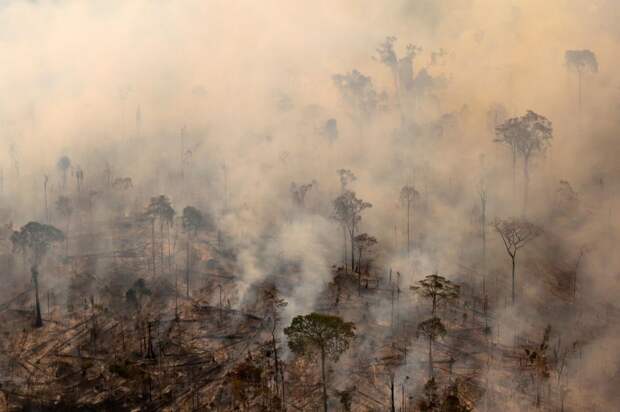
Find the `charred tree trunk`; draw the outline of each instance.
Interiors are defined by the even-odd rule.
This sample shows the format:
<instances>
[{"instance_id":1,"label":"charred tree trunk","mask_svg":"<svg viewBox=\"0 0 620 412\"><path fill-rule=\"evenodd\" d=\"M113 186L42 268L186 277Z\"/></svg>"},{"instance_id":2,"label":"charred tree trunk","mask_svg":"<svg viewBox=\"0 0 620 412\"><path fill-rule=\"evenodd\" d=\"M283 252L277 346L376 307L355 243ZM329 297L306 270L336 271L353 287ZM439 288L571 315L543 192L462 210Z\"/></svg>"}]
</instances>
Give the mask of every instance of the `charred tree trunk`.
<instances>
[{"instance_id":1,"label":"charred tree trunk","mask_svg":"<svg viewBox=\"0 0 620 412\"><path fill-rule=\"evenodd\" d=\"M189 297L190 295L190 279L191 257L191 240L190 235L188 232L187 239L187 243L186 270L186 296Z\"/></svg>"},{"instance_id":2,"label":"charred tree trunk","mask_svg":"<svg viewBox=\"0 0 620 412\"><path fill-rule=\"evenodd\" d=\"M162 270L162 274L165 267L164 264L164 237L163 230L164 224L160 220L160 263Z\"/></svg>"},{"instance_id":3,"label":"charred tree trunk","mask_svg":"<svg viewBox=\"0 0 620 412\"><path fill-rule=\"evenodd\" d=\"M355 244L355 238L354 240L355 234L355 230L356 229L352 228L349 233L350 237L351 248L350 253L351 251L351 267L352 271L354 270L355 266L355 256L354 252Z\"/></svg>"},{"instance_id":4,"label":"charred tree trunk","mask_svg":"<svg viewBox=\"0 0 620 412\"><path fill-rule=\"evenodd\" d=\"M410 254L411 245L410 240L410 209L411 211L410 204L410 200L408 196L407 201L407 256L411 255Z\"/></svg>"},{"instance_id":5,"label":"charred tree trunk","mask_svg":"<svg viewBox=\"0 0 620 412\"><path fill-rule=\"evenodd\" d=\"M274 314L272 330L271 329L272 344L272 348L274 355L274 374L276 390L276 395L280 390L280 373L278 353L276 337L277 321ZM282 397L283 395L283 389L282 391Z\"/></svg>"},{"instance_id":6,"label":"charred tree trunk","mask_svg":"<svg viewBox=\"0 0 620 412\"><path fill-rule=\"evenodd\" d=\"M32 278L34 284L35 290L35 318L34 327L42 327L43 323L42 318L40 306L39 292L38 275L39 275L38 270L36 266L32 266L31 270Z\"/></svg>"},{"instance_id":7,"label":"charred tree trunk","mask_svg":"<svg viewBox=\"0 0 620 412\"><path fill-rule=\"evenodd\" d=\"M326 377L325 365L326 359L326 355L325 350L323 347L321 350L321 368L322 384L323 400L324 412L328 412L328 404Z\"/></svg>"},{"instance_id":8,"label":"charred tree trunk","mask_svg":"<svg viewBox=\"0 0 620 412\"><path fill-rule=\"evenodd\" d=\"M432 378L434 374L433 365L433 353L432 348L433 338L429 336L429 366L428 364L429 370L429 379L431 379Z\"/></svg>"},{"instance_id":9,"label":"charred tree trunk","mask_svg":"<svg viewBox=\"0 0 620 412\"><path fill-rule=\"evenodd\" d=\"M348 260L347 251L347 232L345 227L343 224L343 241L344 239L343 248L343 258L345 274L347 271Z\"/></svg>"},{"instance_id":10,"label":"charred tree trunk","mask_svg":"<svg viewBox=\"0 0 620 412\"><path fill-rule=\"evenodd\" d=\"M69 239L70 221L70 216L67 216L67 224L65 242L65 256L68 256L69 244Z\"/></svg>"},{"instance_id":11,"label":"charred tree trunk","mask_svg":"<svg viewBox=\"0 0 620 412\"><path fill-rule=\"evenodd\" d=\"M154 278L156 275L156 261L155 254L156 256L155 247L155 221L153 218L151 222L152 224L152 252L152 274Z\"/></svg>"},{"instance_id":12,"label":"charred tree trunk","mask_svg":"<svg viewBox=\"0 0 620 412\"><path fill-rule=\"evenodd\" d=\"M516 300L515 288L516 284L516 255L511 255L512 269L512 305L514 305Z\"/></svg>"},{"instance_id":13,"label":"charred tree trunk","mask_svg":"<svg viewBox=\"0 0 620 412\"><path fill-rule=\"evenodd\" d=\"M524 177L524 186L523 203L523 207L522 214L525 218L527 211L528 204L529 188L529 156L525 156L524 159L523 171Z\"/></svg>"},{"instance_id":14,"label":"charred tree trunk","mask_svg":"<svg viewBox=\"0 0 620 412\"><path fill-rule=\"evenodd\" d=\"M517 198L516 191L516 172L517 154L517 150L516 146L512 145L512 181L513 197L516 203Z\"/></svg>"},{"instance_id":15,"label":"charred tree trunk","mask_svg":"<svg viewBox=\"0 0 620 412\"><path fill-rule=\"evenodd\" d=\"M390 412L396 412L395 404L395 400L394 381L395 379L393 375L391 375L390 378Z\"/></svg>"}]
</instances>

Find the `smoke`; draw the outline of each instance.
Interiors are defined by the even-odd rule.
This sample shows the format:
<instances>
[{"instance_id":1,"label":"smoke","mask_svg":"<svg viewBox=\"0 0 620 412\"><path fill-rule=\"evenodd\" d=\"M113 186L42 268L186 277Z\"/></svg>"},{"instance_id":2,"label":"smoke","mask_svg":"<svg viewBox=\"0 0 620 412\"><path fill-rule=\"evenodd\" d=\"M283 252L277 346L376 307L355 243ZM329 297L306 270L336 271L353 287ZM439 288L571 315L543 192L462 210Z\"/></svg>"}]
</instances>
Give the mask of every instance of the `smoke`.
<instances>
[{"instance_id":1,"label":"smoke","mask_svg":"<svg viewBox=\"0 0 620 412\"><path fill-rule=\"evenodd\" d=\"M403 285L435 270L462 281L462 265L476 259L478 248L479 185L482 178L489 189L488 219L520 214L521 164L517 170L517 195L512 192L510 150L497 144L488 122L490 107L501 102L510 118L531 109L551 119L555 131L551 150L532 165L529 218L545 227L545 237L524 249L519 274L524 290L523 313L499 312L497 317L517 334L561 320L544 318L534 303L545 298L548 284L536 275L549 273L537 263L552 255L570 266L583 247L588 250L578 270L581 299L591 304L585 310L595 314L617 294L616 235L617 177L618 85L617 75L620 4L613 0L502 1L470 0L316 1L312 2L252 1L22 1L0 2L0 47L4 62L0 67L0 159L4 223L44 219L43 178L50 176L50 203L62 191L57 159L66 154L84 170L87 190L100 191L108 168L113 178L131 177L135 188L117 199L128 203L124 215L141 210L152 195L169 194L178 212L189 203L210 211L235 251L243 286L239 292L271 276L282 276L282 264L298 264L288 295L287 318L316 308L341 256L342 233L332 216L332 200L340 191L336 169L350 169L358 176L351 189L374 206L364 212L360 228L380 240L376 271L384 277L390 267L403 273ZM389 36L396 36L395 51L402 57L408 43L423 47L411 62L417 95L409 101L396 93L391 70L378 60L376 48ZM332 77L356 70L370 77L379 101L376 111L362 118L337 89ZM563 64L565 50L589 48L596 53L600 71L583 77L583 103L578 104L578 78ZM413 253L405 258L404 211L398 196L404 184L414 185L423 195L413 227ZM608 375L617 374L617 355L610 349L619 331L608 329L585 352L581 365L616 365ZM579 212L572 223L556 220L558 181L567 180L579 195ZM498 238L489 230L489 272L504 281L508 275L508 259ZM301 211L291 202L290 183L317 182ZM580 379L597 384L584 390L608 399L607 386L593 368ZM337 119L338 137L332 142L321 131L328 119ZM101 218L117 213L105 203L96 208ZM68 185L76 190L72 174ZM390 312L381 307L378 317Z\"/></svg>"}]
</instances>

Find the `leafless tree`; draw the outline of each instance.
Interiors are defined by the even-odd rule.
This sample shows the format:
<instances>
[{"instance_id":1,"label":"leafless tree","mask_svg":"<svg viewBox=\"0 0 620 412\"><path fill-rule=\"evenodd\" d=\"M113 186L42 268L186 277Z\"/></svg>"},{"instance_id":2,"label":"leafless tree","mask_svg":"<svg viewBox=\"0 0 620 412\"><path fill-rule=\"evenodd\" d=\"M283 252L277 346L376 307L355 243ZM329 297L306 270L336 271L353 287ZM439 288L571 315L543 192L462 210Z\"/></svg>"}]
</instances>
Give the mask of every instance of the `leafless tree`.
<instances>
[{"instance_id":1,"label":"leafless tree","mask_svg":"<svg viewBox=\"0 0 620 412\"><path fill-rule=\"evenodd\" d=\"M401 190L400 195L400 199L401 203L406 209L407 231L407 253L409 256L411 249L411 227L414 223L415 215L415 201L419 198L420 194L413 186L405 185Z\"/></svg>"},{"instance_id":2,"label":"leafless tree","mask_svg":"<svg viewBox=\"0 0 620 412\"><path fill-rule=\"evenodd\" d=\"M517 252L531 241L540 235L542 231L539 227L523 219L510 218L512 219L495 219L493 225L502 240L506 250L511 260L512 268L512 305L516 300L515 290L516 274L516 262Z\"/></svg>"}]
</instances>

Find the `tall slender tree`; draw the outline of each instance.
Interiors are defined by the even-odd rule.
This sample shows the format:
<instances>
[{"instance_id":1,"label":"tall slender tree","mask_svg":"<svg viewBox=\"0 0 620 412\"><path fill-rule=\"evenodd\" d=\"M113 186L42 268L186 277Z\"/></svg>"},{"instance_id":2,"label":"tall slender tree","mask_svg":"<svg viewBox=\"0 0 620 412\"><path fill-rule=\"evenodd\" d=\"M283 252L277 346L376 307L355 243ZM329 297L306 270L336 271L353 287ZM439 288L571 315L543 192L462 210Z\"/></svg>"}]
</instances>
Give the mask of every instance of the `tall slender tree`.
<instances>
[{"instance_id":1,"label":"tall slender tree","mask_svg":"<svg viewBox=\"0 0 620 412\"><path fill-rule=\"evenodd\" d=\"M186 250L187 254L186 259L186 296L189 297L190 293L191 277L192 255L193 243L199 231L205 227L205 221L202 212L196 208L191 206L188 206L183 209L182 220L182 225L187 237Z\"/></svg>"},{"instance_id":2,"label":"tall slender tree","mask_svg":"<svg viewBox=\"0 0 620 412\"><path fill-rule=\"evenodd\" d=\"M71 161L69 157L65 155L64 155L58 160L57 165L57 167L61 173L62 177L62 189L64 190L66 186L67 174L71 166Z\"/></svg>"},{"instance_id":3,"label":"tall slender tree","mask_svg":"<svg viewBox=\"0 0 620 412\"><path fill-rule=\"evenodd\" d=\"M361 213L366 209L371 207L373 205L358 198L355 193L349 190L346 190L334 200L334 205L335 217L346 229L350 240L351 262L352 271L355 267L355 236L359 224L362 218Z\"/></svg>"},{"instance_id":4,"label":"tall slender tree","mask_svg":"<svg viewBox=\"0 0 620 412\"><path fill-rule=\"evenodd\" d=\"M284 329L284 333L288 338L288 345L292 352L301 355L309 355L318 352L320 356L321 372L321 378L323 398L323 406L324 412L328 411L327 379L326 368L326 364L327 360L337 361L342 353L348 349L351 341L355 335L354 331L355 327L353 323L343 321L340 317L316 313L312 313L304 316L296 316L292 321L290 326Z\"/></svg>"},{"instance_id":5,"label":"tall slender tree","mask_svg":"<svg viewBox=\"0 0 620 412\"><path fill-rule=\"evenodd\" d=\"M155 222L158 221L160 229L160 258L162 271L164 267L164 236L163 234L165 225L171 225L174 219L175 211L168 197L164 195L159 195L161 196L152 197L146 209L146 216L151 220L152 228L152 241L153 273L155 276Z\"/></svg>"},{"instance_id":6,"label":"tall slender tree","mask_svg":"<svg viewBox=\"0 0 620 412\"><path fill-rule=\"evenodd\" d=\"M447 331L445 327L441 321L438 317L433 317L420 323L417 328L417 332L418 336L425 336L428 340L429 348L428 355L428 362L429 378L432 378L434 375L433 360L433 344L437 339L446 335Z\"/></svg>"},{"instance_id":7,"label":"tall slender tree","mask_svg":"<svg viewBox=\"0 0 620 412\"><path fill-rule=\"evenodd\" d=\"M527 209L529 184L530 179L529 170L530 162L533 156L540 153L544 153L546 149L550 144L552 137L552 124L547 118L532 111L528 111L524 116L509 119L501 125L496 128L497 139L494 141L506 144L511 148L513 159L513 191L516 186L515 173L517 155L521 155L523 159L524 192L523 197L523 206L522 213L525 215Z\"/></svg>"},{"instance_id":8,"label":"tall slender tree","mask_svg":"<svg viewBox=\"0 0 620 412\"><path fill-rule=\"evenodd\" d=\"M516 260L518 251L540 235L542 231L539 227L523 219L518 219L513 218L504 220L496 219L493 225L502 240L506 250L511 260L512 270L512 282L511 299L513 306L516 301Z\"/></svg>"},{"instance_id":9,"label":"tall slender tree","mask_svg":"<svg viewBox=\"0 0 620 412\"><path fill-rule=\"evenodd\" d=\"M587 49L581 50L567 50L565 53L565 63L568 69L577 73L578 79L578 102L579 112L581 112L582 102L582 79L585 74L590 73L594 74L598 72L598 62L595 53Z\"/></svg>"},{"instance_id":10,"label":"tall slender tree","mask_svg":"<svg viewBox=\"0 0 620 412\"><path fill-rule=\"evenodd\" d=\"M419 198L420 194L413 186L405 185L401 190L400 195L400 199L401 203L405 208L406 212L407 230L407 253L409 256L411 249L411 228L414 223L415 216L415 201Z\"/></svg>"},{"instance_id":11,"label":"tall slender tree","mask_svg":"<svg viewBox=\"0 0 620 412\"><path fill-rule=\"evenodd\" d=\"M284 376L279 357L278 338L281 318L280 311L289 304L284 300L276 287L272 285L264 289L263 298L265 305L265 319L271 319L271 325L270 330L272 347L274 362L274 378L276 389L281 395L282 405L282 409L286 411L286 402L284 386Z\"/></svg>"},{"instance_id":12,"label":"tall slender tree","mask_svg":"<svg viewBox=\"0 0 620 412\"><path fill-rule=\"evenodd\" d=\"M39 267L47 253L54 243L62 242L65 236L61 231L53 226L31 221L18 231L14 231L11 236L11 240L14 252L21 252L29 259L31 266L31 271L32 279L35 289L35 318L34 327L41 327L43 324L40 307L39 290Z\"/></svg>"},{"instance_id":13,"label":"tall slender tree","mask_svg":"<svg viewBox=\"0 0 620 412\"><path fill-rule=\"evenodd\" d=\"M58 198L55 204L57 212L65 221L66 225L65 236L65 255L68 255L69 241L69 233L71 218L73 212L73 208L71 200L66 196L62 195L58 197Z\"/></svg>"},{"instance_id":14,"label":"tall slender tree","mask_svg":"<svg viewBox=\"0 0 620 412\"><path fill-rule=\"evenodd\" d=\"M337 172L340 182L340 194L344 193L350 186L348 186L358 178L355 175L351 170L347 169L338 169ZM347 246L348 242L346 226L341 222L343 234L343 265L345 272L347 271L348 259ZM350 269L353 270L353 268Z\"/></svg>"}]
</instances>

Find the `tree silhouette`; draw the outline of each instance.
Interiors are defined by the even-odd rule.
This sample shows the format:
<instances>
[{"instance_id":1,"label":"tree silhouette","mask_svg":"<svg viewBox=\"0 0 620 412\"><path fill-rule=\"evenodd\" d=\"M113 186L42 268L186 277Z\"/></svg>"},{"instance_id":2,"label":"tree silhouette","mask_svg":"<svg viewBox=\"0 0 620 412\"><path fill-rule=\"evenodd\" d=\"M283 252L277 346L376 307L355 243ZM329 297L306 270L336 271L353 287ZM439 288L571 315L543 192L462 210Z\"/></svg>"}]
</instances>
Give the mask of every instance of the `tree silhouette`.
<instances>
[{"instance_id":1,"label":"tree silhouette","mask_svg":"<svg viewBox=\"0 0 620 412\"><path fill-rule=\"evenodd\" d=\"M345 74L338 74L333 76L333 81L340 92L344 100L352 107L354 114L359 126L366 120L371 118L378 108L380 97L375 90L371 78L362 74L358 70L353 70L349 73Z\"/></svg>"},{"instance_id":2,"label":"tree silhouette","mask_svg":"<svg viewBox=\"0 0 620 412\"><path fill-rule=\"evenodd\" d=\"M71 161L68 156L64 155L58 160L57 165L57 167L60 171L62 175L62 189L64 190L66 186L67 174L68 171L71 166Z\"/></svg>"},{"instance_id":3,"label":"tree silhouette","mask_svg":"<svg viewBox=\"0 0 620 412\"><path fill-rule=\"evenodd\" d=\"M422 412L439 412L440 410L441 404L438 392L438 386L436 381L434 377L431 377L425 384L423 389L423 393L424 397L418 401L417 405L419 410Z\"/></svg>"},{"instance_id":4,"label":"tree silhouette","mask_svg":"<svg viewBox=\"0 0 620 412\"><path fill-rule=\"evenodd\" d=\"M406 185L401 189L400 196L400 200L402 205L406 208L407 232L407 254L410 255L411 245L411 235L410 237L411 226L415 217L415 202L420 196L419 192L412 186Z\"/></svg>"},{"instance_id":5,"label":"tree silhouette","mask_svg":"<svg viewBox=\"0 0 620 412\"><path fill-rule=\"evenodd\" d=\"M75 172L76 181L77 185L77 191L80 193L84 178L84 173L81 167L79 166L77 166Z\"/></svg>"},{"instance_id":6,"label":"tree silhouette","mask_svg":"<svg viewBox=\"0 0 620 412\"><path fill-rule=\"evenodd\" d=\"M291 195L293 199L294 204L301 209L304 209L305 205L305 198L308 192L316 185L316 180L306 184L299 184L299 185L294 182L291 183L290 189Z\"/></svg>"},{"instance_id":7,"label":"tree silhouette","mask_svg":"<svg viewBox=\"0 0 620 412\"><path fill-rule=\"evenodd\" d=\"M347 169L341 169L337 170L337 174L338 174L341 186L341 192L345 191L349 188L349 184L357 180L357 178L353 172L351 170Z\"/></svg>"},{"instance_id":8,"label":"tree silhouette","mask_svg":"<svg viewBox=\"0 0 620 412\"><path fill-rule=\"evenodd\" d=\"M420 47L410 44L407 45L403 56L399 58L394 48L397 38L394 36L388 36L382 44L376 49L378 60L391 70L395 92L401 116L401 121L405 121L405 116L403 106L403 94L409 93L413 87L413 60L422 49Z\"/></svg>"},{"instance_id":9,"label":"tree silhouette","mask_svg":"<svg viewBox=\"0 0 620 412\"><path fill-rule=\"evenodd\" d=\"M275 286L268 286L263 293L263 298L265 305L265 314L264 319L271 319L271 327L270 331L271 337L271 342L274 360L274 377L276 388L281 388L281 392L283 407L285 410L284 377L279 358L278 351L278 340L277 338L279 326L281 320L280 311L288 304L281 296L278 290Z\"/></svg>"},{"instance_id":10,"label":"tree silhouette","mask_svg":"<svg viewBox=\"0 0 620 412\"><path fill-rule=\"evenodd\" d=\"M370 236L366 233L363 233L355 236L354 241L356 248L358 252L357 271L358 275L358 293L361 294L361 288L362 260L363 254L368 252L378 243L376 237ZM368 270L368 264L367 267Z\"/></svg>"},{"instance_id":11,"label":"tree silhouette","mask_svg":"<svg viewBox=\"0 0 620 412\"><path fill-rule=\"evenodd\" d=\"M428 339L429 345L429 359L428 363L429 367L429 378L432 378L434 374L433 371L433 344L437 338L444 337L447 333L446 328L438 317L433 317L418 324L417 331L418 336L422 335Z\"/></svg>"},{"instance_id":12,"label":"tree silhouette","mask_svg":"<svg viewBox=\"0 0 620 412\"><path fill-rule=\"evenodd\" d=\"M201 211L196 208L191 206L188 206L183 209L182 220L182 226L187 236L186 274L186 296L189 297L191 275L190 277L192 256L193 242L199 231L205 227L205 220Z\"/></svg>"},{"instance_id":13,"label":"tree silhouette","mask_svg":"<svg viewBox=\"0 0 620 412\"><path fill-rule=\"evenodd\" d=\"M340 317L315 313L310 313L312 314L296 316L292 321L290 326L284 329L284 333L288 338L288 344L291 351L299 355L311 355L317 352L320 354L324 412L328 410L327 404L328 402L325 364L327 360L337 361L341 354L346 351L349 347L351 339L356 335L354 333L355 327L353 323L343 321Z\"/></svg>"},{"instance_id":14,"label":"tree silhouette","mask_svg":"<svg viewBox=\"0 0 620 412\"><path fill-rule=\"evenodd\" d=\"M513 191L516 186L515 173L517 153L523 158L524 191L523 200L523 215L526 212L528 199L529 179L529 166L531 157L539 153L543 153L550 144L552 137L552 124L548 119L532 111L528 111L524 116L509 119L505 122L496 128L497 142L506 144L511 148L513 159Z\"/></svg>"},{"instance_id":15,"label":"tree silhouette","mask_svg":"<svg viewBox=\"0 0 620 412\"><path fill-rule=\"evenodd\" d=\"M131 306L138 312L140 312L142 307L144 298L152 294L151 290L146 286L146 282L141 277L133 283L132 287L128 289L125 295L127 303Z\"/></svg>"},{"instance_id":16,"label":"tree silhouette","mask_svg":"<svg viewBox=\"0 0 620 412\"><path fill-rule=\"evenodd\" d=\"M334 200L335 219L340 222L347 231L351 244L351 267L353 271L355 267L355 258L354 254L355 244L355 234L360 221L361 221L361 213L364 210L373 206L369 203L357 198L356 193L349 190L346 190Z\"/></svg>"},{"instance_id":17,"label":"tree silhouette","mask_svg":"<svg viewBox=\"0 0 620 412\"><path fill-rule=\"evenodd\" d=\"M323 126L320 130L320 134L328 139L331 144L337 140L339 135L337 119L333 118L328 118L330 119L326 120Z\"/></svg>"},{"instance_id":18,"label":"tree silhouette","mask_svg":"<svg viewBox=\"0 0 620 412\"><path fill-rule=\"evenodd\" d=\"M351 170L347 169L340 169L335 172L338 174L341 188L341 193L343 193L350 187L348 186L358 178L355 175ZM347 231L345 225L342 225L343 235L343 265L346 272L348 263L347 255L348 257L347 248L348 239L347 236ZM353 270L353 268L350 269Z\"/></svg>"},{"instance_id":19,"label":"tree silhouette","mask_svg":"<svg viewBox=\"0 0 620 412\"><path fill-rule=\"evenodd\" d=\"M24 226L18 231L14 231L11 236L11 240L14 252L21 252L30 259L32 280L35 288L35 319L34 326L39 327L43 325L41 314L39 294L39 285L38 281L39 273L38 269L43 259L53 244L54 243L63 241L65 237L61 231L53 226L31 221Z\"/></svg>"},{"instance_id":20,"label":"tree silhouette","mask_svg":"<svg viewBox=\"0 0 620 412\"><path fill-rule=\"evenodd\" d=\"M369 252L376 246L378 242L376 238L365 233L361 233L355 237L355 245L358 252L357 270L360 274L362 270L361 266L364 255ZM368 271L368 263L366 268Z\"/></svg>"},{"instance_id":21,"label":"tree silhouette","mask_svg":"<svg viewBox=\"0 0 620 412\"><path fill-rule=\"evenodd\" d=\"M432 315L435 316L437 306L440 302L459 298L460 287L448 280L446 278L435 273L427 276L422 280L418 281L415 285L410 287L413 290L424 298L429 298L432 303Z\"/></svg>"},{"instance_id":22,"label":"tree silhouette","mask_svg":"<svg viewBox=\"0 0 620 412\"><path fill-rule=\"evenodd\" d=\"M165 195L161 195L156 197L152 197L146 211L146 216L150 218L152 226L152 252L153 274L155 276L155 221L159 221L160 233L160 257L162 269L163 271L164 263L164 252L163 231L164 225L172 225L175 213L176 213L172 206L169 198Z\"/></svg>"},{"instance_id":23,"label":"tree silhouette","mask_svg":"<svg viewBox=\"0 0 620 412\"><path fill-rule=\"evenodd\" d=\"M517 252L527 244L542 233L541 229L535 225L523 219L518 219L513 218L504 220L498 219L494 221L493 225L503 242L506 250L511 259L512 267L512 305L516 300L515 293L516 271L516 262Z\"/></svg>"},{"instance_id":24,"label":"tree silhouette","mask_svg":"<svg viewBox=\"0 0 620 412\"><path fill-rule=\"evenodd\" d=\"M585 73L598 73L598 62L595 54L591 50L585 49L582 50L567 50L565 53L565 62L568 69L576 72L578 76L578 101L579 109L581 112L582 100L582 78Z\"/></svg>"}]
</instances>

